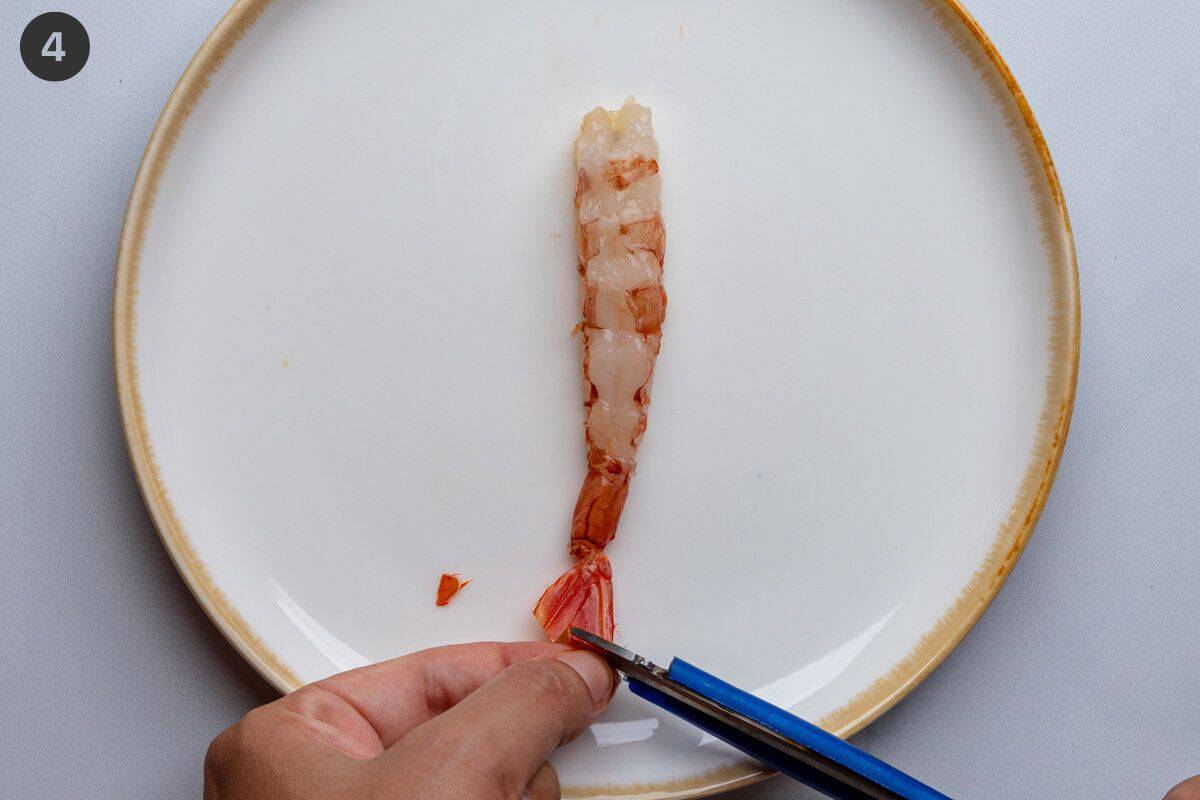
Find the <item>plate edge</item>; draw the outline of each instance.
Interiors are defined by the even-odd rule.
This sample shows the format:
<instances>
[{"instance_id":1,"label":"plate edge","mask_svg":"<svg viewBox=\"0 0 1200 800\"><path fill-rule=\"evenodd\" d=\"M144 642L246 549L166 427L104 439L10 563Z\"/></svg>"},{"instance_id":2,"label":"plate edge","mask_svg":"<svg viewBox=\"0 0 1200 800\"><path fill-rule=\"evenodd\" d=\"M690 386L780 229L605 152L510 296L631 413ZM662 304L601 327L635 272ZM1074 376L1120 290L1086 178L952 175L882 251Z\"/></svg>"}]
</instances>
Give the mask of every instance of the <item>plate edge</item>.
<instances>
[{"instance_id":1,"label":"plate edge","mask_svg":"<svg viewBox=\"0 0 1200 800\"><path fill-rule=\"evenodd\" d=\"M267 647L211 578L206 567L183 530L163 483L145 424L138 377L134 312L142 246L155 200L159 181L188 116L227 56L274 0L236 0L202 43L172 91L150 135L133 183L120 235L113 288L112 333L114 379L126 445L140 491L160 539L193 596L228 641L275 688L285 694L302 685L297 675Z\"/></svg>"}]
</instances>

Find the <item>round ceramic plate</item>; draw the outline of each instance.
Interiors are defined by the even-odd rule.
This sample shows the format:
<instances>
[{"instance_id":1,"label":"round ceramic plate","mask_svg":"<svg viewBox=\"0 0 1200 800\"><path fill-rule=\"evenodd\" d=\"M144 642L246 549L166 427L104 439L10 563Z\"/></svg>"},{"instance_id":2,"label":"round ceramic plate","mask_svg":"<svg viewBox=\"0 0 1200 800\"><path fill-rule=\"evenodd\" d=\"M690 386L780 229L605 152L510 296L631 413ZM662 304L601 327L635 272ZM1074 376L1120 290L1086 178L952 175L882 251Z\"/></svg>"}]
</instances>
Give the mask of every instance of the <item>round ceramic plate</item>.
<instances>
[{"instance_id":1,"label":"round ceramic plate","mask_svg":"<svg viewBox=\"0 0 1200 800\"><path fill-rule=\"evenodd\" d=\"M132 194L119 259L114 312L117 379L133 464L164 542L200 602L241 653L282 691L354 666L447 642L538 637L529 609L545 585L566 568L569 518L585 468L581 420L571 146L583 112L633 96L652 107L661 151L670 304L640 465L611 555L619 640L659 660L678 654L846 735L869 722L919 682L965 634L1014 565L1049 490L1070 417L1077 365L1078 289L1067 216L1045 144L1011 75L975 23L953 2L823 0L697 6L689 2L529 3L279 2L238 2L197 54L161 115ZM755 764L621 692L606 717L554 758L568 795L694 797L759 777ZM433 593L443 570L474 579L448 607L435 608Z\"/></svg>"}]
</instances>

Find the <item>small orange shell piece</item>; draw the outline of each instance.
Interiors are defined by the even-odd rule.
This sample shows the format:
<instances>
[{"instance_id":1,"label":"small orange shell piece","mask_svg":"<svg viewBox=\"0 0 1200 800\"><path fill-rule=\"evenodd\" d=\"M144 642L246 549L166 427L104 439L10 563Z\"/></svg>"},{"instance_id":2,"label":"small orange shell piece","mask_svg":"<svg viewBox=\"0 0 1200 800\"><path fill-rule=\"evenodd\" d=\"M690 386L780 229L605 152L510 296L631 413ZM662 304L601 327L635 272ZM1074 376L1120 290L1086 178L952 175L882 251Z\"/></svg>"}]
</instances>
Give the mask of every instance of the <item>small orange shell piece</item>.
<instances>
[{"instance_id":1,"label":"small orange shell piece","mask_svg":"<svg viewBox=\"0 0 1200 800\"><path fill-rule=\"evenodd\" d=\"M461 580L458 573L443 573L440 579L437 591L436 604L439 607L447 605L454 596L471 581L469 580Z\"/></svg>"}]
</instances>

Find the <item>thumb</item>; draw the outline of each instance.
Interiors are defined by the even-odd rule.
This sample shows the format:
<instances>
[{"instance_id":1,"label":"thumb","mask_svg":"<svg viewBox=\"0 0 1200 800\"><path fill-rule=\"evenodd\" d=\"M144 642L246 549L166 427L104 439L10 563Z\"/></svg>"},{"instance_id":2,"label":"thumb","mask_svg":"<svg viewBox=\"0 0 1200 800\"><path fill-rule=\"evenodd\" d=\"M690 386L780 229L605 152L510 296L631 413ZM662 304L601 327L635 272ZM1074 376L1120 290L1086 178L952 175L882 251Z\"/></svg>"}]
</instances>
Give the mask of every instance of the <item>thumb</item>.
<instances>
[{"instance_id":1,"label":"thumb","mask_svg":"<svg viewBox=\"0 0 1200 800\"><path fill-rule=\"evenodd\" d=\"M554 749L572 739L604 710L616 686L615 674L601 658L585 651L568 651L553 658L542 658L511 665L448 711L416 728L380 759L385 770L411 778L416 773L443 792L451 786L456 790L440 796L476 797L482 788L486 796L519 797Z\"/></svg>"}]
</instances>

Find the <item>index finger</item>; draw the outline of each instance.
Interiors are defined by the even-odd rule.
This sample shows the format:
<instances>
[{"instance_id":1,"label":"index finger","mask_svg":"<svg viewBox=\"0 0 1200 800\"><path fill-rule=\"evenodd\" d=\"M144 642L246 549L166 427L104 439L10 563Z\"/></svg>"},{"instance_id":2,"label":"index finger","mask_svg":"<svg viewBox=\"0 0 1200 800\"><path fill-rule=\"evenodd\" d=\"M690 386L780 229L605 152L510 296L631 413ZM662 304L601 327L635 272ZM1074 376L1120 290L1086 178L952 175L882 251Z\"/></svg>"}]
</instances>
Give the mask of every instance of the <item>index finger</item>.
<instances>
[{"instance_id":1,"label":"index finger","mask_svg":"<svg viewBox=\"0 0 1200 800\"><path fill-rule=\"evenodd\" d=\"M448 796L472 796L471 788L487 787L495 796L518 797L555 748L571 740L604 709L616 687L616 676L604 661L592 653L576 650L551 658L538 658L506 669L454 708L423 725L377 761L380 768L396 775L420 774L422 781L449 791ZM415 796L426 796L419 785Z\"/></svg>"},{"instance_id":2,"label":"index finger","mask_svg":"<svg viewBox=\"0 0 1200 800\"><path fill-rule=\"evenodd\" d=\"M567 646L544 642L526 642L510 643L486 642L438 647L339 674L315 683L298 691L293 697L307 691L322 690L331 693L350 706L373 728L384 749L389 748L413 729L459 703L478 688L512 665L542 657L552 657L566 651Z\"/></svg>"}]
</instances>

